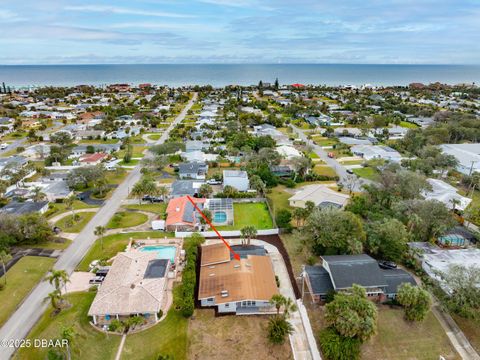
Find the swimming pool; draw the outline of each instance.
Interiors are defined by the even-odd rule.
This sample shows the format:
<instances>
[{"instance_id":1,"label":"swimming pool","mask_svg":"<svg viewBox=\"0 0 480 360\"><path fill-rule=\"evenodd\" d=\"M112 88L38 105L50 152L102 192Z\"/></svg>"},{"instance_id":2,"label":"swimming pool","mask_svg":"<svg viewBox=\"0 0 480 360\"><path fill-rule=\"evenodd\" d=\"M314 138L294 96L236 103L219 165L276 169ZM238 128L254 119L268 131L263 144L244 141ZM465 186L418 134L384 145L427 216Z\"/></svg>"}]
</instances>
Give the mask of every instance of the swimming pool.
<instances>
[{"instance_id":1,"label":"swimming pool","mask_svg":"<svg viewBox=\"0 0 480 360\"><path fill-rule=\"evenodd\" d=\"M158 253L157 258L162 259L170 259L170 260L172 264L175 262L176 248L175 246L167 246L155 245L153 246L145 246L140 248L140 251L145 252L150 252L154 251Z\"/></svg>"},{"instance_id":2,"label":"swimming pool","mask_svg":"<svg viewBox=\"0 0 480 360\"><path fill-rule=\"evenodd\" d=\"M216 223L223 223L227 221L227 215L225 211L218 211L214 213L213 221Z\"/></svg>"}]
</instances>

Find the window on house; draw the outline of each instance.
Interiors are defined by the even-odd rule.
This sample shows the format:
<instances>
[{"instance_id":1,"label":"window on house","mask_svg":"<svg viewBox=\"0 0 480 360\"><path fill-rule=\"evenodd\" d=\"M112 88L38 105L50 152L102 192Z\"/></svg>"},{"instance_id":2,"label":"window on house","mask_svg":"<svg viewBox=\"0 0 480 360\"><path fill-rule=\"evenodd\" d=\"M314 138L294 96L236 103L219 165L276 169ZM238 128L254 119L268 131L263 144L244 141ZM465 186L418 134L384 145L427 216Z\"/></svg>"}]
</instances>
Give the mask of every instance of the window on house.
<instances>
[{"instance_id":1,"label":"window on house","mask_svg":"<svg viewBox=\"0 0 480 360\"><path fill-rule=\"evenodd\" d=\"M230 306L229 302L228 304L227 302L225 305L226 308L229 308Z\"/></svg>"}]
</instances>

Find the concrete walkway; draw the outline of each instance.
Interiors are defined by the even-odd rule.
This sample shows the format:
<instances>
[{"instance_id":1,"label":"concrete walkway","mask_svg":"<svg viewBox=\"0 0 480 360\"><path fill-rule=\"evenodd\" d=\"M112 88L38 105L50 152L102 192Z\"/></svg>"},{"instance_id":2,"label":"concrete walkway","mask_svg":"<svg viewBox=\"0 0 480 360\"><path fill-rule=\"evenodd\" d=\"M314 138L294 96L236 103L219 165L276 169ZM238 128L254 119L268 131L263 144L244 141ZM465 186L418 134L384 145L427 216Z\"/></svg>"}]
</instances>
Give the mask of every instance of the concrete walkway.
<instances>
[{"instance_id":1,"label":"concrete walkway","mask_svg":"<svg viewBox=\"0 0 480 360\"><path fill-rule=\"evenodd\" d=\"M115 360L120 360L126 338L127 335L125 334L123 334L120 344L115 357Z\"/></svg>"},{"instance_id":2,"label":"concrete walkway","mask_svg":"<svg viewBox=\"0 0 480 360\"><path fill-rule=\"evenodd\" d=\"M311 342L307 334L314 335L309 321L304 321L299 307L299 310L291 313L289 319L294 331L289 337L293 355L295 360L322 360L315 341ZM280 282L280 286L279 290L282 295L290 298L296 303L296 298L284 260L282 256L276 247L261 240L251 240L251 244L262 246L266 249L272 261L274 272L278 277ZM241 245L241 239L228 240L231 245ZM206 243L216 243L221 240L207 240Z\"/></svg>"}]
</instances>

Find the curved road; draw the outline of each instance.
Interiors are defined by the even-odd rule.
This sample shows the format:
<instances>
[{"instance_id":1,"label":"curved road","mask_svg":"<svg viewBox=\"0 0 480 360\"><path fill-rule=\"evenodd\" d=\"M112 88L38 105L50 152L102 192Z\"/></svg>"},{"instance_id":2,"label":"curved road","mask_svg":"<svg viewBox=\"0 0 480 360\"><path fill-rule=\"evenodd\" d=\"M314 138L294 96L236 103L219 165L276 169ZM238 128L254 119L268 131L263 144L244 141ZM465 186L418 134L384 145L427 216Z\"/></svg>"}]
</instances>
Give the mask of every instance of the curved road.
<instances>
[{"instance_id":1,"label":"curved road","mask_svg":"<svg viewBox=\"0 0 480 360\"><path fill-rule=\"evenodd\" d=\"M62 253L54 267L56 269L66 270L68 274L71 274L95 241L96 237L93 232L97 226L105 226L109 220L119 208L123 200L127 198L129 193L129 189L141 178L140 165L137 165L127 177L124 182L120 184L103 206L85 227L78 235L73 243ZM46 309L48 305L46 299L53 288L48 282L42 281L37 285L4 325L0 330L0 340L21 339L25 338ZM197 92L178 116L170 125L155 144L161 144L166 141L172 129L179 123L183 121L188 111L196 101L197 97ZM14 347L1 348L0 355L0 359L8 359L16 352Z\"/></svg>"}]
</instances>

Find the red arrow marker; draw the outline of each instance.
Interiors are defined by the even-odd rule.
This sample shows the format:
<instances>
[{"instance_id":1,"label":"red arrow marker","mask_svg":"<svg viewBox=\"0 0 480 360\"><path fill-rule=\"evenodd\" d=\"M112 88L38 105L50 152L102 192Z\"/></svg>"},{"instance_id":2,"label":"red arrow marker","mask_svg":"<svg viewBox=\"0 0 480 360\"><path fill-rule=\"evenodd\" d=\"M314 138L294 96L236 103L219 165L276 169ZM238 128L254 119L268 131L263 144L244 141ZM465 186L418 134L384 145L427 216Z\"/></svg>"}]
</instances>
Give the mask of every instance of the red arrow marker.
<instances>
[{"instance_id":1,"label":"red arrow marker","mask_svg":"<svg viewBox=\"0 0 480 360\"><path fill-rule=\"evenodd\" d=\"M221 240L222 240L229 250L233 255L235 260L240 260L240 255L235 252L223 237L217 230L215 227L211 222L199 208L195 203L191 197L187 195L188 200L191 202L194 207L200 214L203 218L209 225L214 231Z\"/></svg>"}]
</instances>

